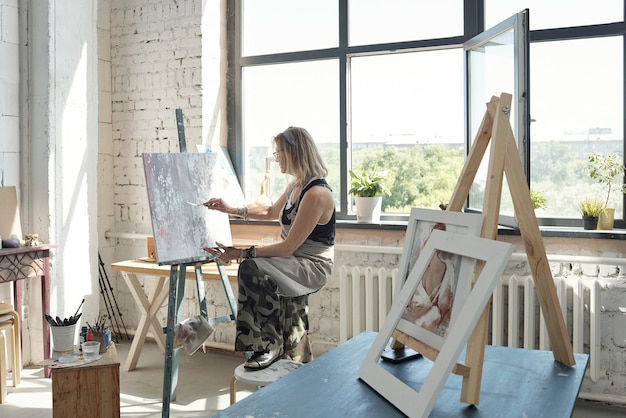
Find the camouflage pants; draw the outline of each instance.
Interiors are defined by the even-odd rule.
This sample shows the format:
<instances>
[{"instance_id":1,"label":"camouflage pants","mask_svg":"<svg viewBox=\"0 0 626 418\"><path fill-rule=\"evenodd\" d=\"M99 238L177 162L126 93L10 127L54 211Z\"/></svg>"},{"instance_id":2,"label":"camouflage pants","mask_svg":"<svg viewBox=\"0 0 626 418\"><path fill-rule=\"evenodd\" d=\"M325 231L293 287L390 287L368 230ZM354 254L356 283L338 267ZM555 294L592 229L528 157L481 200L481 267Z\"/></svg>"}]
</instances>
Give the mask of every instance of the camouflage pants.
<instances>
[{"instance_id":1,"label":"camouflage pants","mask_svg":"<svg viewBox=\"0 0 626 418\"><path fill-rule=\"evenodd\" d=\"M312 361L312 357L308 335L308 295L293 297L284 297L277 294L277 285L276 281L259 270L253 260L245 260L240 266L238 276L238 312L236 324L236 332L235 351L253 351L276 350L283 348L286 358L302 362Z\"/></svg>"}]
</instances>

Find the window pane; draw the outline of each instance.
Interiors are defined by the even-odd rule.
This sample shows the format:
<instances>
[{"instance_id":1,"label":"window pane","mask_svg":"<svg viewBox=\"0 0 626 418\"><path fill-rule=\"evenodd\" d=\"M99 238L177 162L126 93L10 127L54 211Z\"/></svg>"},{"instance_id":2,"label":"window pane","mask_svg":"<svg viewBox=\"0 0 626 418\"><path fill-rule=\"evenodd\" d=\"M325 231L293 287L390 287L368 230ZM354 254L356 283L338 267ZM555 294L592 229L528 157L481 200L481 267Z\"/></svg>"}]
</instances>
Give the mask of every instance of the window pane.
<instances>
[{"instance_id":1,"label":"window pane","mask_svg":"<svg viewBox=\"0 0 626 418\"><path fill-rule=\"evenodd\" d=\"M514 39L514 29L509 29L486 42L468 50L468 72L469 84L468 89L469 97L470 139L472 143L478 132L487 108L485 104L490 101L493 96L500 96L502 92L510 94L515 98L518 93L515 89L515 67L516 63ZM483 157L470 192L469 208L482 210L485 196L490 155L490 144ZM500 214L514 216L514 209L507 182L503 180ZM518 109L514 98L511 103L511 111L509 120L517 142L518 136L515 116Z\"/></svg>"},{"instance_id":2,"label":"window pane","mask_svg":"<svg viewBox=\"0 0 626 418\"><path fill-rule=\"evenodd\" d=\"M338 46L338 9L337 2L333 0L300 1L286 0L242 0L242 55L245 56L305 50L329 48Z\"/></svg>"},{"instance_id":3,"label":"window pane","mask_svg":"<svg viewBox=\"0 0 626 418\"><path fill-rule=\"evenodd\" d=\"M243 99L242 110L243 122L245 186L243 191L250 202L260 195L261 184L268 169L270 170L270 187L269 196L273 201L280 196L291 177L281 174L272 155L272 137L290 126L301 126L308 130L316 141L329 170L328 180L333 190L336 202L339 202L339 106L338 64L337 60L320 61L249 67L243 68Z\"/></svg>"},{"instance_id":4,"label":"window pane","mask_svg":"<svg viewBox=\"0 0 626 418\"><path fill-rule=\"evenodd\" d=\"M595 151L623 155L623 42L621 36L583 40L551 42L531 44L531 138L531 187L545 192L547 199L546 217L569 218L580 218L576 205L584 196L606 199L606 191L590 180L584 169L588 153ZM623 196L619 191L611 192L610 206L616 208L615 219L623 218Z\"/></svg>"},{"instance_id":5,"label":"window pane","mask_svg":"<svg viewBox=\"0 0 626 418\"><path fill-rule=\"evenodd\" d=\"M351 58L351 137L352 165L354 169L372 171L389 170L392 196L383 197L383 211L408 213L411 207L422 207L436 209L440 203L447 203L452 195L464 163L464 113L463 52L459 49L361 57Z\"/></svg>"},{"instance_id":6,"label":"window pane","mask_svg":"<svg viewBox=\"0 0 626 418\"><path fill-rule=\"evenodd\" d=\"M446 37L459 36L463 35L463 0L441 0L428 2L411 0L355 0L349 2L348 12L349 24L349 41L350 45L374 44Z\"/></svg>"},{"instance_id":7,"label":"window pane","mask_svg":"<svg viewBox=\"0 0 626 418\"><path fill-rule=\"evenodd\" d=\"M511 0L507 1L497 0L485 0L485 25L488 29L510 16L525 9L529 9L530 30L562 27L581 26L585 25L609 23L621 21L623 16L623 0L601 0L593 2L586 0Z\"/></svg>"}]
</instances>

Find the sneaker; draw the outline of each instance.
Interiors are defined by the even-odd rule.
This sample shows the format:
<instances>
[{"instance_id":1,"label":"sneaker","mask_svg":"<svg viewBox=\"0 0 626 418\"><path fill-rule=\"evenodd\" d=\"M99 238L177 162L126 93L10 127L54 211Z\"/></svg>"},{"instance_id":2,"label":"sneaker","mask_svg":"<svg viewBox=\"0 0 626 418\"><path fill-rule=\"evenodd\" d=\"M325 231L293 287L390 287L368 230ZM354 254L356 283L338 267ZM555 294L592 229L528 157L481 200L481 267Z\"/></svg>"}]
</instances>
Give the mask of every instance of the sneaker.
<instances>
[{"instance_id":1,"label":"sneaker","mask_svg":"<svg viewBox=\"0 0 626 418\"><path fill-rule=\"evenodd\" d=\"M256 352L244 363L244 368L250 370L260 370L266 368L282 357L282 350L268 350L270 351Z\"/></svg>"}]
</instances>

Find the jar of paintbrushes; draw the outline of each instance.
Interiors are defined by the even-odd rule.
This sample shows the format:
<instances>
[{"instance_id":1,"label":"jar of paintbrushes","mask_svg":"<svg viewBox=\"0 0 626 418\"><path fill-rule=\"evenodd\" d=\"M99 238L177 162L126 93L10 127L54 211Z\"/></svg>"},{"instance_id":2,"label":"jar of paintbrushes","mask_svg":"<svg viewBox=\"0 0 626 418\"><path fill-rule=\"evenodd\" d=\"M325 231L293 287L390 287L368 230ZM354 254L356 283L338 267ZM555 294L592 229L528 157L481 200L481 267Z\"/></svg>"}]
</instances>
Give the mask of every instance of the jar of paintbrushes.
<instances>
[{"instance_id":1,"label":"jar of paintbrushes","mask_svg":"<svg viewBox=\"0 0 626 418\"><path fill-rule=\"evenodd\" d=\"M111 342L111 332L108 326L105 315L100 315L96 320L95 325L92 325L87 321L88 330L92 332L90 332L92 340L100 342L100 353L104 353L108 348Z\"/></svg>"}]
</instances>

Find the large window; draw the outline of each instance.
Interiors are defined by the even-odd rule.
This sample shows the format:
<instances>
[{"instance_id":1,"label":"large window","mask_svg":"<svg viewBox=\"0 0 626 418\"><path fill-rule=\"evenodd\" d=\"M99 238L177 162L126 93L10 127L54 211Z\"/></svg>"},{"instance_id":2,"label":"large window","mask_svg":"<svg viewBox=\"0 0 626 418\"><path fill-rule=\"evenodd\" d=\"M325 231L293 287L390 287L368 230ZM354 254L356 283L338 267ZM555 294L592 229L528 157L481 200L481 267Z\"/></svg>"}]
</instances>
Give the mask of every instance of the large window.
<instances>
[{"instance_id":1,"label":"large window","mask_svg":"<svg viewBox=\"0 0 626 418\"><path fill-rule=\"evenodd\" d=\"M592 5L585 1L493 0L448 0L436 2L413 0L322 0L314 2L296 2L288 0L229 0L233 44L230 53L230 124L229 150L250 202L259 194L263 178L270 177L270 198L275 198L288 180L279 174L271 156L271 137L292 124L306 127L318 142L331 171L329 181L333 187L341 219L354 219L352 199L348 194L348 170L388 171L392 194L383 199L383 219L404 219L412 206L434 208L450 199L467 153L465 125L468 121L464 80L463 43L522 10L529 9L530 33L529 144L520 143L520 152L527 168L530 187L547 195L547 208L538 212L542 224L571 225L580 220L574 204L581 193L581 185L589 186L591 194L600 192L584 173L583 166L589 151L624 153L624 0L606 0ZM624 226L624 195L613 192L617 226Z\"/></svg>"},{"instance_id":2,"label":"large window","mask_svg":"<svg viewBox=\"0 0 626 418\"><path fill-rule=\"evenodd\" d=\"M339 185L339 140L338 136L339 114L337 59L285 63L244 67L242 71L242 135L245 155L244 172L248 173L245 184L244 193L248 200L254 200L261 192L260 188L266 171L269 171L269 190L265 190L267 196L273 200L279 197L286 185L288 179L281 175L272 155L272 137L289 126L304 126L316 140L319 147L329 168L329 182ZM339 186L333 189L337 201L339 201Z\"/></svg>"},{"instance_id":3,"label":"large window","mask_svg":"<svg viewBox=\"0 0 626 418\"><path fill-rule=\"evenodd\" d=\"M349 163L353 168L371 171L389 171L391 194L383 199L383 211L387 213L408 213L412 207L438 208L438 204L448 202L464 163L464 140L463 123L455 123L463 120L463 52L459 49L445 49L436 51L413 52L356 57L350 57L350 92L348 105L350 113L350 146L352 157Z\"/></svg>"}]
</instances>

